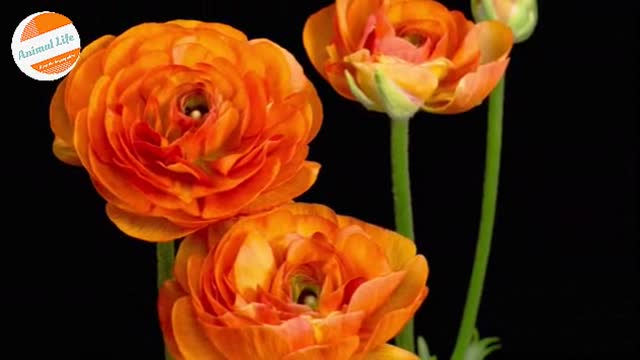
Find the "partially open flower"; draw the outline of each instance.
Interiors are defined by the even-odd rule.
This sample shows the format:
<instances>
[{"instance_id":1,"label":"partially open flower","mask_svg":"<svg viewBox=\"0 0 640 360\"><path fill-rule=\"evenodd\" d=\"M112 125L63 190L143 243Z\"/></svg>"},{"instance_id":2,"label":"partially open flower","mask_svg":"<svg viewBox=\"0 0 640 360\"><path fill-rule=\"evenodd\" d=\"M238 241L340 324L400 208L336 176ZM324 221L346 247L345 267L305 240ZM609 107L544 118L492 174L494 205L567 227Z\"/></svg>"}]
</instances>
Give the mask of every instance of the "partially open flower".
<instances>
[{"instance_id":1,"label":"partially open flower","mask_svg":"<svg viewBox=\"0 0 640 360\"><path fill-rule=\"evenodd\" d=\"M497 20L509 26L514 33L515 42L519 43L528 39L533 33L537 23L538 14L537 7L537 0L471 0L471 7L475 21Z\"/></svg>"},{"instance_id":2,"label":"partially open flower","mask_svg":"<svg viewBox=\"0 0 640 360\"><path fill-rule=\"evenodd\" d=\"M325 206L299 203L286 205L269 212L244 218L233 224L219 224L187 237L180 246L175 265L175 280L170 280L161 288L158 306L161 324L166 343L171 353L179 359L191 360L242 359L268 360L351 359L418 359L416 355L385 343L398 333L419 307L427 295L426 279L429 271L424 256L417 255L414 243L398 234L349 217L337 215Z\"/></svg>"},{"instance_id":3,"label":"partially open flower","mask_svg":"<svg viewBox=\"0 0 640 360\"><path fill-rule=\"evenodd\" d=\"M336 0L335 4L327 7L312 15L305 25L303 37L305 47L312 63L338 93L349 99L358 100L368 109L387 113L391 118L407 118L422 109L430 112L448 114L464 112L478 105L488 96L504 73L509 61L508 57L513 43L513 34L508 27L498 21L488 21L475 24L467 20L461 12L449 10L436 1L424 0Z\"/></svg>"}]
</instances>

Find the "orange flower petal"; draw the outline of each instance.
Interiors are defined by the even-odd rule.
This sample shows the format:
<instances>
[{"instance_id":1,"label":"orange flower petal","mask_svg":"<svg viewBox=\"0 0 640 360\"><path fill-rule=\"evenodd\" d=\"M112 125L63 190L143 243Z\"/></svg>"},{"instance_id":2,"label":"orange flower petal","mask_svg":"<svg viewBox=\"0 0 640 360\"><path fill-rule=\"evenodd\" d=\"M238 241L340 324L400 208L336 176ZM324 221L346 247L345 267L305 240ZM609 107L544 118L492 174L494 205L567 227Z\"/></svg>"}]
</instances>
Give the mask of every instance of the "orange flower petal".
<instances>
[{"instance_id":1,"label":"orange flower petal","mask_svg":"<svg viewBox=\"0 0 640 360\"><path fill-rule=\"evenodd\" d=\"M268 101L264 81L254 72L248 72L243 78L249 99L252 112L252 117L246 117L243 119L242 134L247 137L259 135L265 126L267 113L267 107Z\"/></svg>"},{"instance_id":2,"label":"orange flower petal","mask_svg":"<svg viewBox=\"0 0 640 360\"><path fill-rule=\"evenodd\" d=\"M56 137L54 140L52 148L54 155L60 160L70 165L78 166L82 166L82 163L79 158L73 146L66 142L60 138Z\"/></svg>"},{"instance_id":3,"label":"orange flower petal","mask_svg":"<svg viewBox=\"0 0 640 360\"><path fill-rule=\"evenodd\" d=\"M426 281L428 274L428 266L425 258L421 255L417 255L405 266L406 274L396 289L387 300L385 304L380 307L375 313L365 319L365 326L370 327L387 314L398 309L406 309L415 303L416 299L420 298L422 294L426 292Z\"/></svg>"},{"instance_id":4,"label":"orange flower petal","mask_svg":"<svg viewBox=\"0 0 640 360\"><path fill-rule=\"evenodd\" d=\"M443 5L436 1L409 0L405 1L393 1L386 12L389 21L395 25L403 25L418 20L426 20L438 22L441 30L440 43L436 46L442 48L436 52L442 51L444 56L450 56L455 49L458 30L449 10Z\"/></svg>"},{"instance_id":5,"label":"orange flower petal","mask_svg":"<svg viewBox=\"0 0 640 360\"><path fill-rule=\"evenodd\" d=\"M122 231L129 236L139 239L152 242L159 242L174 241L192 233L198 229L183 228L163 218L137 215L121 209L111 204L107 204L106 209L109 219Z\"/></svg>"},{"instance_id":6,"label":"orange flower petal","mask_svg":"<svg viewBox=\"0 0 640 360\"><path fill-rule=\"evenodd\" d=\"M381 69L384 73L404 90L416 98L422 100L429 99L436 90L440 81L447 72L450 65L447 61L441 59L421 64L418 66L404 63L388 64L381 64Z\"/></svg>"},{"instance_id":7,"label":"orange flower petal","mask_svg":"<svg viewBox=\"0 0 640 360\"><path fill-rule=\"evenodd\" d=\"M510 29L501 23L493 21L488 21L477 24L470 29L462 41L461 45L452 59L454 66L454 71L448 76L448 80L457 80L466 74L475 71L478 65L489 63L494 61L506 59L511 49L513 42L513 35Z\"/></svg>"},{"instance_id":8,"label":"orange flower petal","mask_svg":"<svg viewBox=\"0 0 640 360\"><path fill-rule=\"evenodd\" d=\"M300 172L302 167L304 167L309 153L309 146L299 144L297 145L281 143L280 145L280 149L271 153L275 156L278 156L284 164L278 177L274 181L272 185L273 188L278 187L285 183L290 181L294 176Z\"/></svg>"},{"instance_id":9,"label":"orange flower petal","mask_svg":"<svg viewBox=\"0 0 640 360\"><path fill-rule=\"evenodd\" d=\"M310 346L292 353L283 358L283 360L323 360L327 359L336 360L350 360L356 351L359 345L359 336L350 336L341 339L331 344Z\"/></svg>"},{"instance_id":10,"label":"orange flower petal","mask_svg":"<svg viewBox=\"0 0 640 360\"><path fill-rule=\"evenodd\" d=\"M76 74L83 63L95 55L98 51L106 48L115 40L115 36L111 35L104 35L87 45L81 52L78 60L72 71L67 75L63 81L73 82ZM87 94L83 94L87 97L89 96L88 92Z\"/></svg>"},{"instance_id":11,"label":"orange flower petal","mask_svg":"<svg viewBox=\"0 0 640 360\"><path fill-rule=\"evenodd\" d=\"M195 360L224 360L225 358L216 348L208 338L204 335L201 325L196 317L193 307L188 297L184 297L177 300L173 306L172 317L172 322L176 343L180 353L184 359Z\"/></svg>"},{"instance_id":12,"label":"orange flower petal","mask_svg":"<svg viewBox=\"0 0 640 360\"><path fill-rule=\"evenodd\" d=\"M351 65L344 63L341 62L337 63L330 64L325 67L327 80L332 86L339 94L347 99L354 100L356 99L352 94L345 76L345 71L350 69L353 67Z\"/></svg>"},{"instance_id":13,"label":"orange flower petal","mask_svg":"<svg viewBox=\"0 0 640 360\"><path fill-rule=\"evenodd\" d=\"M205 312L201 297L203 296L201 279L203 264L206 258L204 258L198 255L192 255L187 261L186 270L187 288L189 293L192 298L194 307L199 315L203 315L202 318L207 320L211 320L211 315ZM203 314L209 315L205 317Z\"/></svg>"},{"instance_id":14,"label":"orange flower petal","mask_svg":"<svg viewBox=\"0 0 640 360\"><path fill-rule=\"evenodd\" d=\"M208 253L207 237L208 233L207 231L201 231L189 235L181 242L175 257L174 270L174 276L183 289L189 289L189 283L187 273L187 268L188 260L193 256L197 256L204 258Z\"/></svg>"},{"instance_id":15,"label":"orange flower petal","mask_svg":"<svg viewBox=\"0 0 640 360\"><path fill-rule=\"evenodd\" d=\"M293 55L286 49L275 43L267 39L256 39L249 42L252 45L258 43L264 43L272 47L274 51L278 51L288 65L290 77L289 81L290 91L295 92L303 91L308 87L309 83L308 79L304 76L304 70ZM272 64L269 60L268 64Z\"/></svg>"},{"instance_id":16,"label":"orange flower petal","mask_svg":"<svg viewBox=\"0 0 640 360\"><path fill-rule=\"evenodd\" d=\"M67 79L66 77L58 84L50 105L49 112L51 128L55 135L67 144L72 144L73 140L73 134L74 126L66 111L64 102Z\"/></svg>"},{"instance_id":17,"label":"orange flower petal","mask_svg":"<svg viewBox=\"0 0 640 360\"><path fill-rule=\"evenodd\" d=\"M336 5L330 5L315 13L309 17L305 24L303 32L303 43L312 64L321 75L326 77L324 66L329 59L329 55L326 48L330 44L333 39L334 35L333 31L336 12L335 13Z\"/></svg>"},{"instance_id":18,"label":"orange flower petal","mask_svg":"<svg viewBox=\"0 0 640 360\"><path fill-rule=\"evenodd\" d=\"M200 26L202 26L205 28L214 30L226 36L234 39L240 41L248 41L247 36L241 31L226 24L220 23L204 23L200 22Z\"/></svg>"},{"instance_id":19,"label":"orange flower petal","mask_svg":"<svg viewBox=\"0 0 640 360\"><path fill-rule=\"evenodd\" d=\"M292 203L283 205L278 209L289 212L295 215L312 215L319 216L332 222L337 222L338 218L334 211L330 208L324 205L319 204L301 203Z\"/></svg>"},{"instance_id":20,"label":"orange flower petal","mask_svg":"<svg viewBox=\"0 0 640 360\"><path fill-rule=\"evenodd\" d=\"M112 202L116 205L124 210L133 210L147 213L151 208L151 204L145 198L140 198L134 187L132 187L126 172L113 172L110 168L94 156L93 150L89 148L88 113L86 108L79 112L75 122L74 146L77 154L84 167L92 172L91 179L96 189L108 202ZM127 199L129 203L124 203L122 199ZM137 200L131 203L131 199Z\"/></svg>"},{"instance_id":21,"label":"orange flower petal","mask_svg":"<svg viewBox=\"0 0 640 360\"><path fill-rule=\"evenodd\" d=\"M73 76L67 79L64 102L67 113L73 123L79 111L87 107L90 99L90 95L96 83L103 73L103 61L105 53L105 49L98 49L91 56L87 56L87 59L74 67Z\"/></svg>"},{"instance_id":22,"label":"orange flower petal","mask_svg":"<svg viewBox=\"0 0 640 360\"><path fill-rule=\"evenodd\" d=\"M416 20L426 20L431 19L435 20L446 19L449 15L449 10L444 5L437 1L427 0L387 0L389 7L387 10L386 14L390 21L394 23L399 23L403 21Z\"/></svg>"},{"instance_id":23,"label":"orange flower petal","mask_svg":"<svg viewBox=\"0 0 640 360\"><path fill-rule=\"evenodd\" d=\"M277 176L280 168L280 164L278 160L270 157L265 159L259 171L246 181L229 191L213 194L204 198L204 208L201 215L205 218L223 218L232 216L241 211L253 201L262 193L267 190L269 186Z\"/></svg>"},{"instance_id":24,"label":"orange flower petal","mask_svg":"<svg viewBox=\"0 0 640 360\"><path fill-rule=\"evenodd\" d=\"M416 247L414 242L406 238L395 232L367 223L355 218L347 216L338 216L338 223L341 228L352 225L356 225L362 228L373 240L377 242L384 251L388 260L392 271L397 271L403 269L408 262L416 255Z\"/></svg>"},{"instance_id":25,"label":"orange flower petal","mask_svg":"<svg viewBox=\"0 0 640 360\"><path fill-rule=\"evenodd\" d=\"M275 104L269 108L267 119L267 128L262 135L266 138L275 138L279 140L271 140L275 155L282 159L283 162L288 163L294 154L290 151L307 144L301 143L299 139L305 139L311 125L309 118L305 118L303 110L305 98L302 92L288 97L287 101Z\"/></svg>"},{"instance_id":26,"label":"orange flower petal","mask_svg":"<svg viewBox=\"0 0 640 360\"><path fill-rule=\"evenodd\" d=\"M142 40L146 39L146 38L158 35L158 34L167 33L167 28L167 24L156 23L141 23L143 24L136 25L130 28L118 36L110 46L108 49L115 45L119 42L131 38L138 38ZM174 32L181 28L174 24L168 24L168 25L172 29L168 32Z\"/></svg>"},{"instance_id":27,"label":"orange flower petal","mask_svg":"<svg viewBox=\"0 0 640 360\"><path fill-rule=\"evenodd\" d=\"M246 206L242 211L245 214L253 213L265 210L299 196L309 189L316 181L320 167L320 164L310 161L306 161L296 175L288 181L276 188L263 193L255 200Z\"/></svg>"},{"instance_id":28,"label":"orange flower petal","mask_svg":"<svg viewBox=\"0 0 640 360\"><path fill-rule=\"evenodd\" d=\"M257 234L253 236L248 235L238 250L233 267L233 277L235 280L235 289L245 300L252 301L256 298L256 288L267 288L276 270L276 266L274 256L268 241L262 236Z\"/></svg>"},{"instance_id":29,"label":"orange flower petal","mask_svg":"<svg viewBox=\"0 0 640 360\"><path fill-rule=\"evenodd\" d=\"M379 346L371 351L367 352L361 360L387 360L391 359L398 360L419 360L419 357L415 354L403 349L389 344Z\"/></svg>"},{"instance_id":30,"label":"orange flower petal","mask_svg":"<svg viewBox=\"0 0 640 360\"><path fill-rule=\"evenodd\" d=\"M406 324L413 316L422 303L427 294L427 288L423 288L421 292L408 307L386 313L375 323L364 324L366 329L370 329L373 327L367 343L364 347L364 352L368 352L370 349L374 349L390 340L398 334Z\"/></svg>"},{"instance_id":31,"label":"orange flower petal","mask_svg":"<svg viewBox=\"0 0 640 360\"><path fill-rule=\"evenodd\" d=\"M201 62L210 62L214 59L216 54L212 53L207 47L197 43L188 43L177 45L174 43L172 50L172 60L173 64L181 65L185 66L192 67ZM218 45L225 43L221 40ZM226 52L224 53L228 54L231 52Z\"/></svg>"},{"instance_id":32,"label":"orange flower petal","mask_svg":"<svg viewBox=\"0 0 640 360\"><path fill-rule=\"evenodd\" d=\"M477 36L478 41L481 51L480 64L486 64L495 61L506 59L512 48L514 39L513 34L509 27L497 21L487 21L476 25L470 32L468 36Z\"/></svg>"},{"instance_id":33,"label":"orange flower petal","mask_svg":"<svg viewBox=\"0 0 640 360\"><path fill-rule=\"evenodd\" d=\"M349 7L353 0L335 0L335 11L337 26L339 33L340 38L344 43L346 52L349 53L355 50L357 40L353 38L355 37L350 33L349 25L347 19L347 14ZM326 28L325 31L329 29L331 28Z\"/></svg>"},{"instance_id":34,"label":"orange flower petal","mask_svg":"<svg viewBox=\"0 0 640 360\"><path fill-rule=\"evenodd\" d=\"M307 143L314 139L318 133L321 127L323 120L323 107L319 97L316 90L313 85L309 82L307 84L305 92L307 93L307 97L309 104L304 110L305 114L305 118L311 119L312 123L308 131L308 134L306 140Z\"/></svg>"},{"instance_id":35,"label":"orange flower petal","mask_svg":"<svg viewBox=\"0 0 640 360\"><path fill-rule=\"evenodd\" d=\"M236 221L236 219L228 219L230 220L221 221L211 225L207 228L208 232L207 237L207 241L209 249L213 249L227 232L230 228Z\"/></svg>"},{"instance_id":36,"label":"orange flower petal","mask_svg":"<svg viewBox=\"0 0 640 360\"><path fill-rule=\"evenodd\" d=\"M475 24L471 21L467 19L463 13L457 10L455 10L450 12L451 15L456 25L458 39L451 39L455 44L456 47L460 47L469 32L474 28Z\"/></svg>"},{"instance_id":37,"label":"orange flower petal","mask_svg":"<svg viewBox=\"0 0 640 360\"><path fill-rule=\"evenodd\" d=\"M83 109L83 110L79 112L77 117L75 118L74 129L73 146L79 159L84 167L91 170L91 165L89 161L89 144L87 124L87 109Z\"/></svg>"},{"instance_id":38,"label":"orange flower petal","mask_svg":"<svg viewBox=\"0 0 640 360\"><path fill-rule=\"evenodd\" d=\"M248 42L250 46L263 61L265 65L265 72L264 76L266 80L268 93L274 101L282 101L287 95L303 90L307 83L302 67L288 51L269 40L265 39L255 39Z\"/></svg>"},{"instance_id":39,"label":"orange flower petal","mask_svg":"<svg viewBox=\"0 0 640 360\"><path fill-rule=\"evenodd\" d=\"M389 275L383 276L367 281L358 287L353 294L347 310L349 312L362 311L369 315L377 310L387 302L407 274L405 271L403 271L390 273Z\"/></svg>"},{"instance_id":40,"label":"orange flower petal","mask_svg":"<svg viewBox=\"0 0 640 360\"><path fill-rule=\"evenodd\" d=\"M309 238L300 238L294 241L292 241L287 250L287 265L294 266L301 265L321 261L332 255L333 252L331 247L323 236L319 233Z\"/></svg>"},{"instance_id":41,"label":"orange flower petal","mask_svg":"<svg viewBox=\"0 0 640 360\"><path fill-rule=\"evenodd\" d=\"M318 344L332 344L351 335L358 333L365 315L364 311L356 311L358 312L337 313L333 313L322 319L314 319L313 324L315 339Z\"/></svg>"},{"instance_id":42,"label":"orange flower petal","mask_svg":"<svg viewBox=\"0 0 640 360\"><path fill-rule=\"evenodd\" d=\"M182 149L184 158L188 160L194 161L198 159L212 159L224 153L226 149L233 146L240 136L241 116L236 108L229 107L213 121L207 121L191 134L187 135L176 141L176 144Z\"/></svg>"},{"instance_id":43,"label":"orange flower petal","mask_svg":"<svg viewBox=\"0 0 640 360\"><path fill-rule=\"evenodd\" d=\"M189 29L193 29L202 26L202 22L197 20L183 19L177 19L169 21L166 23L178 25L185 28Z\"/></svg>"},{"instance_id":44,"label":"orange flower petal","mask_svg":"<svg viewBox=\"0 0 640 360\"><path fill-rule=\"evenodd\" d=\"M348 270L349 276L358 277L363 277L367 279L373 278L390 272L390 268L384 250L378 243L367 234L359 227L354 226L342 228L336 236L335 245L336 249L347 259L345 266ZM377 264L373 268L371 264Z\"/></svg>"},{"instance_id":45,"label":"orange flower petal","mask_svg":"<svg viewBox=\"0 0 640 360\"><path fill-rule=\"evenodd\" d=\"M127 38L119 39L113 42L109 47L109 51L104 54L103 66L104 74L112 76L116 74L121 69L132 62L135 59L130 55L133 51L138 49L141 45L141 39L131 37Z\"/></svg>"},{"instance_id":46,"label":"orange flower petal","mask_svg":"<svg viewBox=\"0 0 640 360\"><path fill-rule=\"evenodd\" d=\"M173 306L178 299L186 295L179 285L176 281L171 280L164 283L159 290L157 308L158 306L158 311L159 321L165 343L170 353L175 354L179 353L173 330L173 327L171 319Z\"/></svg>"},{"instance_id":47,"label":"orange flower petal","mask_svg":"<svg viewBox=\"0 0 640 360\"><path fill-rule=\"evenodd\" d=\"M479 66L475 72L466 74L459 82L452 94L439 95L447 100L443 101L427 103L423 107L428 111L433 113L448 114L454 114L461 113L481 104L484 99L490 94L504 74L510 59L506 59Z\"/></svg>"},{"instance_id":48,"label":"orange flower petal","mask_svg":"<svg viewBox=\"0 0 640 360\"><path fill-rule=\"evenodd\" d=\"M247 39L246 35L240 31L228 25L221 23L205 23L201 21L195 20L191 20L180 19L166 22L170 24L175 24L188 29L195 29L199 28L212 30L218 32L236 40L242 41L246 41Z\"/></svg>"},{"instance_id":49,"label":"orange flower petal","mask_svg":"<svg viewBox=\"0 0 640 360\"><path fill-rule=\"evenodd\" d=\"M96 150L93 154L101 154L100 159L109 163L112 159L112 148L108 139L104 121L106 109L106 104L105 102L110 82L110 78L106 76L102 76L95 83L92 91L92 95L89 101L87 109L87 117L88 139L90 144L90 148Z\"/></svg>"},{"instance_id":50,"label":"orange flower petal","mask_svg":"<svg viewBox=\"0 0 640 360\"><path fill-rule=\"evenodd\" d=\"M367 29L369 18L374 15L379 8L383 5L384 1L382 0L352 0L348 7L346 16L349 32L352 38L348 40L355 46L362 46L366 39L365 31L368 30L374 31L373 27Z\"/></svg>"},{"instance_id":51,"label":"orange flower petal","mask_svg":"<svg viewBox=\"0 0 640 360\"><path fill-rule=\"evenodd\" d=\"M405 266L406 274L402 281L398 287L398 291L395 291L385 304L380 310L382 312L394 309L402 308L410 305L425 288L429 270L426 259L421 255L417 255Z\"/></svg>"},{"instance_id":52,"label":"orange flower petal","mask_svg":"<svg viewBox=\"0 0 640 360\"><path fill-rule=\"evenodd\" d=\"M309 317L295 317L282 323L278 326L278 330L281 336L285 338L289 344L291 351L311 346L315 343L315 333L311 323L309 321Z\"/></svg>"},{"instance_id":53,"label":"orange flower petal","mask_svg":"<svg viewBox=\"0 0 640 360\"><path fill-rule=\"evenodd\" d=\"M230 359L280 359L290 353L292 349L288 339L283 331L286 323L280 326L267 325L259 326L250 326L239 328L226 328L222 327L206 326L205 330L209 338L213 341L220 352ZM301 326L298 320L296 329L288 332L293 333L298 332L297 336L302 336L306 333L312 332L310 325L306 328Z\"/></svg>"}]
</instances>

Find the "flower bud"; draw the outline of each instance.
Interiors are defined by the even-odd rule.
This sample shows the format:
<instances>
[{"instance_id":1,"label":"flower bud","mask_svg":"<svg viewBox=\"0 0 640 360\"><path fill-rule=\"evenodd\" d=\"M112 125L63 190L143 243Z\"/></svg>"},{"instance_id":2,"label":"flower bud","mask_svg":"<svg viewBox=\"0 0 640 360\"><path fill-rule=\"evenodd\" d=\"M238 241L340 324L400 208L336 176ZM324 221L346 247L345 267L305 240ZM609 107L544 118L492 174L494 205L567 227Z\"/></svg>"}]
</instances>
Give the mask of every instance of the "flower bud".
<instances>
[{"instance_id":1,"label":"flower bud","mask_svg":"<svg viewBox=\"0 0 640 360\"><path fill-rule=\"evenodd\" d=\"M516 43L522 42L528 39L532 34L536 26L538 17L537 4L537 0L471 0L471 8L474 18L477 22L491 20L497 20L509 26L514 34L514 38Z\"/></svg>"}]
</instances>

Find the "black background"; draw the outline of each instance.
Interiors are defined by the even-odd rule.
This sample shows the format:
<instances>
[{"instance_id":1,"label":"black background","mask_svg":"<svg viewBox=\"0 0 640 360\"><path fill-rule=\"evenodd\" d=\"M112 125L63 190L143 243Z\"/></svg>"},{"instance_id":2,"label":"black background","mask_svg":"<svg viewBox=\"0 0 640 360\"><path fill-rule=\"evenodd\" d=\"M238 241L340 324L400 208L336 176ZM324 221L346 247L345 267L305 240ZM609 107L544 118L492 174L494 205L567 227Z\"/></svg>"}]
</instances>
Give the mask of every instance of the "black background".
<instances>
[{"instance_id":1,"label":"black background","mask_svg":"<svg viewBox=\"0 0 640 360\"><path fill-rule=\"evenodd\" d=\"M638 357L638 247L636 146L637 142L637 12L620 7L634 2L540 1L540 22L531 40L515 46L508 72L502 170L496 229L485 292L479 318L481 336L501 336L504 347L492 359L630 359ZM109 222L104 212L104 201L95 193L85 172L57 161L51 153L52 134L48 122L48 105L57 82L39 82L26 77L9 60L3 106L5 113L2 141L3 217L3 324L9 335L7 358L20 359L63 358L74 359L161 359L162 344L155 313L154 245L126 238ZM320 93L325 109L324 127L313 143L310 158L324 164L316 185L299 200L324 203L338 211L387 227L393 227L392 201L390 192L388 123L383 115L366 112L359 104L343 100L323 81L310 64L302 48L301 33L305 19L331 1L186 1L117 2L25 1L14 3L5 35L6 45L19 21L33 12L47 10L61 13L73 20L84 46L104 34L118 34L137 23L185 18L229 23L254 37L269 37L296 55ZM460 116L418 115L411 124L411 154L416 233L420 249L430 261L430 294L418 316L416 326L440 360L449 357L460 319L474 250L480 204L484 154L486 104ZM470 14L467 1L442 0L444 4Z\"/></svg>"}]
</instances>

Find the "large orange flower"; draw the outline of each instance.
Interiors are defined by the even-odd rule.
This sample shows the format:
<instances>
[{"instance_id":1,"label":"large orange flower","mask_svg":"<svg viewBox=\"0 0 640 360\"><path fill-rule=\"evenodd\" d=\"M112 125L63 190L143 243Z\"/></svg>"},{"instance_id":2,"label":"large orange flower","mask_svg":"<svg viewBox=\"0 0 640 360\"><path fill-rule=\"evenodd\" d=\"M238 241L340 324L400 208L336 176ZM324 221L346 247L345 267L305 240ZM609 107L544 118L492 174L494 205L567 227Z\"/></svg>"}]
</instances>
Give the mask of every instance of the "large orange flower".
<instances>
[{"instance_id":1,"label":"large orange flower","mask_svg":"<svg viewBox=\"0 0 640 360\"><path fill-rule=\"evenodd\" d=\"M51 104L50 118L55 137L53 148L55 155L66 163L85 166L98 192L108 201L107 212L111 220L123 231L131 236L150 241L169 241L193 232L221 219L267 209L290 200L306 191L315 181L319 167L317 163L306 161L309 143L319 130L322 116L321 104L313 87L292 55L277 45L265 39L248 40L243 33L224 24L177 20L166 23L147 23L134 27L117 37L105 36L85 47L74 69L59 86Z\"/></svg>"},{"instance_id":2,"label":"large orange flower","mask_svg":"<svg viewBox=\"0 0 640 360\"><path fill-rule=\"evenodd\" d=\"M161 325L168 349L177 359L194 360L238 359L274 360L343 359L417 359L416 355L385 343L397 334L422 303L427 294L426 282L428 271L426 259L418 254L413 242L395 233L346 216L339 216L325 206L299 203L286 205L268 212L246 217L230 225L217 225L187 237L180 246L174 269L175 280L167 281L161 289L158 304Z\"/></svg>"},{"instance_id":3,"label":"large orange flower","mask_svg":"<svg viewBox=\"0 0 640 360\"><path fill-rule=\"evenodd\" d=\"M304 29L304 44L311 61L315 67L342 96L351 99L357 99L371 110L388 112L385 101L401 92L407 101L429 112L449 114L464 112L481 103L490 93L504 73L509 60L508 56L513 44L513 35L510 29L499 22L491 21L474 24L458 11L450 11L438 2L427 0L336 0L335 4L322 9L309 18ZM358 93L354 95L345 72L352 76ZM381 82L394 84L385 86L381 89Z\"/></svg>"}]
</instances>

